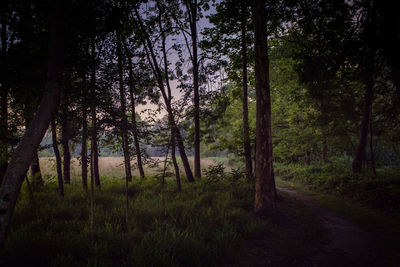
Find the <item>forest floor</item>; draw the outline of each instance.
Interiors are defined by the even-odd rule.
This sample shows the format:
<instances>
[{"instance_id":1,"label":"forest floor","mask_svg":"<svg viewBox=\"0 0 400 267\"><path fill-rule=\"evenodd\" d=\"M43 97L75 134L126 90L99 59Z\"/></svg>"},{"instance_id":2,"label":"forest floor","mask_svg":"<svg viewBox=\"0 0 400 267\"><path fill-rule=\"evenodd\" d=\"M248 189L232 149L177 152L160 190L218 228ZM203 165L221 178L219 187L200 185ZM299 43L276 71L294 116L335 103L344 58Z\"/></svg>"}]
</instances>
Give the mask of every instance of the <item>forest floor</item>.
<instances>
[{"instance_id":1,"label":"forest floor","mask_svg":"<svg viewBox=\"0 0 400 267\"><path fill-rule=\"evenodd\" d=\"M369 232L363 229L358 225L352 222L348 219L323 207L316 201L291 189L280 187L278 190L304 203L306 207L314 211L320 221L324 231L324 235L322 243L312 249L305 258L301 265L308 266L387 266L388 264L386 255L382 248L377 245L378 234L374 232Z\"/></svg>"},{"instance_id":2,"label":"forest floor","mask_svg":"<svg viewBox=\"0 0 400 267\"><path fill-rule=\"evenodd\" d=\"M399 266L400 262L400 255L399 246L400 234L398 226L398 219L396 215L383 214L379 211L357 205L331 195L320 194L308 190L302 185L291 183L277 179L279 197L281 202L288 198L289 200L302 203L306 209L310 211L319 224L309 225L314 228L317 225L322 228L318 231L321 235L317 238L314 238L314 245L304 244L308 248L308 252L303 253L302 257L294 260L292 265L299 266ZM253 265L262 266L266 266L270 265L268 259L263 259L263 255L254 256L261 258ZM254 241L259 246L268 248L268 241L259 243L259 239ZM304 240L305 243L309 241ZM244 262L248 260L241 260Z\"/></svg>"},{"instance_id":3,"label":"forest floor","mask_svg":"<svg viewBox=\"0 0 400 267\"><path fill-rule=\"evenodd\" d=\"M163 184L156 173L144 179L135 178L129 185L129 216L126 218L125 199L125 184L120 174L120 162L116 158L114 163L105 166L103 171L111 176L102 177L102 188L95 190L94 237L91 236L89 220L89 195L82 188L79 174L73 173L72 183L65 186L65 198L59 197L51 163L44 170L45 184L31 195L25 183L22 188L5 248L0 253L0 266L220 266L400 266L400 237L399 216L362 206L342 197L312 191L302 184L276 179L279 197L276 210L262 217L253 215L254 185L246 180L237 178L233 171L218 175L207 176L193 184L182 180L182 192L177 192L175 179L169 176ZM216 163L210 158L209 167ZM218 166L214 169L223 172Z\"/></svg>"}]
</instances>

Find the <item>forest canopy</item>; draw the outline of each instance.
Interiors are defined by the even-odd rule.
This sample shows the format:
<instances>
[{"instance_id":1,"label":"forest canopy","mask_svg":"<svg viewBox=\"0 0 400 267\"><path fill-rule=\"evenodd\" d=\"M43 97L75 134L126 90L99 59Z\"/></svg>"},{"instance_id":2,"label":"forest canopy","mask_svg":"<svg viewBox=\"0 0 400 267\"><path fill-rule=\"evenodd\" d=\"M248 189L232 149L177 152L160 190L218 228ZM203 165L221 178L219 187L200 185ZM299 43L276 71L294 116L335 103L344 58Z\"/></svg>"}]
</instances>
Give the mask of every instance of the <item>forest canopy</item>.
<instances>
[{"instance_id":1,"label":"forest canopy","mask_svg":"<svg viewBox=\"0 0 400 267\"><path fill-rule=\"evenodd\" d=\"M130 213L129 185L138 176L144 180L154 174L146 173L150 165L164 166L160 175L163 186L166 177L174 177L177 192L182 191L182 183L193 184L214 175L224 177L222 165L205 166L201 160L212 157L229 163L232 175L251 183L254 193L254 213L268 213L277 208L276 176L346 195L356 194L363 201L372 206L388 210L399 210L400 126L400 56L398 4L375 0L338 1L334 0L145 0L30 1L20 0L2 0L0 6L0 185L0 249L4 244L23 181L31 182L34 193L41 190L51 179L41 171L41 157L54 157L58 193L61 199L72 180L79 181L90 204L90 229L94 239L95 194L107 179L99 169L99 158L106 156L123 157L123 176L125 184L126 227ZM74 159L78 159L80 172L78 179L71 171Z\"/></svg>"}]
</instances>

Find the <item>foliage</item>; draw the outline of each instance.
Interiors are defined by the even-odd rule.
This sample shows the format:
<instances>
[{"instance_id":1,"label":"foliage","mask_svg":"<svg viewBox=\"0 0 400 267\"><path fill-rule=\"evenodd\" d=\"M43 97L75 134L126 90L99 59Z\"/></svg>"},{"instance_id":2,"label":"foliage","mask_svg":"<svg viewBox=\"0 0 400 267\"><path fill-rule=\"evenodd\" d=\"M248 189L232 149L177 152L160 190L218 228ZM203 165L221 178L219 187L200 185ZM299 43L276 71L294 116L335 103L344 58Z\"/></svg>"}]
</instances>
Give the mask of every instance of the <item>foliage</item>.
<instances>
[{"instance_id":1,"label":"foliage","mask_svg":"<svg viewBox=\"0 0 400 267\"><path fill-rule=\"evenodd\" d=\"M350 167L351 158L347 157L333 157L329 163L323 165L317 164L306 165L297 163L279 163L275 164L276 174L283 179L296 181L306 185L312 189L330 193L338 194L370 206L397 213L400 213L400 181L399 170L396 168L378 168L376 177L370 170L359 175L352 174Z\"/></svg>"},{"instance_id":2,"label":"foliage","mask_svg":"<svg viewBox=\"0 0 400 267\"><path fill-rule=\"evenodd\" d=\"M124 230L124 207L119 204L124 202L124 192L123 181L117 178L103 178L102 191L95 191L95 241L91 244L88 218L89 210L89 198L79 185L66 185L66 196L63 200L57 196L55 184L46 184L39 192L35 192L33 203L24 188L16 209L14 219L8 240L0 258L0 266L25 266L29 265L52 266L203 266L212 266L234 262L245 240L256 237L267 231L269 236L278 239L282 236L292 235L293 227L303 227L300 229L309 229L308 225L297 225L297 219L284 227L273 223L272 219L262 219L253 217L251 213L253 194L253 186L244 179L233 179L226 177L226 179L214 179L212 184L205 179L194 184L183 183L183 192L177 194L174 180L168 177L164 188L165 200L165 213L162 209L159 182L155 177L142 180L135 179L129 187L130 204L131 208L129 216L128 231ZM298 207L292 207L287 203L281 203L282 210L286 212L289 219L292 213L300 211ZM279 254L280 249L288 249L289 244L285 243L269 252ZM293 249L289 254L304 252ZM304 242L304 238L300 238L295 242ZM276 259L282 260L278 255Z\"/></svg>"}]
</instances>

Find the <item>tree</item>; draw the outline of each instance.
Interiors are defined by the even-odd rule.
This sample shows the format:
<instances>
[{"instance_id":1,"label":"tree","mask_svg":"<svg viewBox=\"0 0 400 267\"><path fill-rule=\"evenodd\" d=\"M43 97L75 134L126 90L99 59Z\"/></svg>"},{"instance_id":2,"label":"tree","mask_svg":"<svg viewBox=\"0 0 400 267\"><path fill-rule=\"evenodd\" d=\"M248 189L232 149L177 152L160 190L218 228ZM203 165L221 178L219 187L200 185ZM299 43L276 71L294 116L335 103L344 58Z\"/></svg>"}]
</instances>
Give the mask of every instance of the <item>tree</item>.
<instances>
[{"instance_id":1,"label":"tree","mask_svg":"<svg viewBox=\"0 0 400 267\"><path fill-rule=\"evenodd\" d=\"M64 52L63 37L63 11L62 2L58 0L53 0L51 4L50 23L49 58L46 89L34 118L27 128L25 133L12 156L11 160L5 174L4 179L0 188L0 248L3 247L11 219L21 186L32 159L45 133L57 107L60 95L60 78L62 71L62 64Z\"/></svg>"},{"instance_id":2,"label":"tree","mask_svg":"<svg viewBox=\"0 0 400 267\"><path fill-rule=\"evenodd\" d=\"M190 182L194 182L193 174L190 167L187 157L184 145L181 134L175 120L172 106L169 100L164 84L164 80L161 69L158 63L154 50L154 46L150 39L142 20L137 9L138 8L134 8L136 18L134 18L139 27L140 31L139 35L145 51L148 61L151 66L154 75L157 81L158 86L164 101L167 112L170 119L171 127L174 132L176 138L177 144L184 167L186 174L187 180Z\"/></svg>"},{"instance_id":3,"label":"tree","mask_svg":"<svg viewBox=\"0 0 400 267\"><path fill-rule=\"evenodd\" d=\"M57 134L57 130L55 120L54 118L51 122L52 142L53 149L56 160L57 179L58 183L59 190L59 194L62 198L64 195L64 183L62 173L62 169L61 158L60 153L58 147Z\"/></svg>"},{"instance_id":4,"label":"tree","mask_svg":"<svg viewBox=\"0 0 400 267\"><path fill-rule=\"evenodd\" d=\"M272 208L275 208L276 194L273 165L272 143L271 126L271 104L269 78L269 68L268 49L266 30L267 20L264 0L253 0L253 14L255 41L254 47L255 63L256 113L256 154L255 185L255 201L254 212L259 213L264 212Z\"/></svg>"}]
</instances>

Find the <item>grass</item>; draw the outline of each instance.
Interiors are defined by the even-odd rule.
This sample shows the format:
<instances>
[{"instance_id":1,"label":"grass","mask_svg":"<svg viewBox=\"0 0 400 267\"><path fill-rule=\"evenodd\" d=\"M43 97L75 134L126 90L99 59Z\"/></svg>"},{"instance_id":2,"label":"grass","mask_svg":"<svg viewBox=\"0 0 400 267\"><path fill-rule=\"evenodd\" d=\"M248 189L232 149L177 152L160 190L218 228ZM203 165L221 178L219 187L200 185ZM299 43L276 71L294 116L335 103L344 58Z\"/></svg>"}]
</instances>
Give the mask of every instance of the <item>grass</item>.
<instances>
[{"instance_id":1,"label":"grass","mask_svg":"<svg viewBox=\"0 0 400 267\"><path fill-rule=\"evenodd\" d=\"M303 184L311 190L340 196L373 208L377 208L386 212L400 215L400 170L393 168L377 168L377 176L368 171L356 175L351 173L351 159L343 157L336 157L326 164L313 164L309 165L290 163L289 164L279 163L275 164L276 174L284 180Z\"/></svg>"},{"instance_id":2,"label":"grass","mask_svg":"<svg viewBox=\"0 0 400 267\"><path fill-rule=\"evenodd\" d=\"M174 178L168 178L164 189L158 179L149 177L145 180L134 179L129 188L130 204L129 221L125 226L124 188L122 179L102 176L102 190L95 193L95 240L91 242L89 224L89 198L79 184L66 185L66 197L62 200L57 194L57 186L53 180L48 181L40 191L35 192L33 202L29 197L27 189L23 187L14 215L6 245L0 256L0 266L222 266L226 265L245 266L284 266L301 260L310 248L315 245L321 235L318 221L302 204L283 196L279 199L278 211L263 217L255 217L252 212L253 198L254 193L252 184L243 179L235 179L226 174L222 179L203 179L193 184L183 183L183 192L177 193ZM161 202L161 192L165 199L165 207Z\"/></svg>"}]
</instances>

